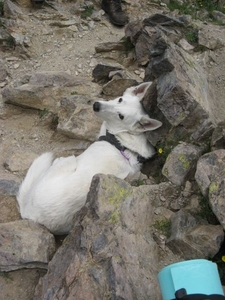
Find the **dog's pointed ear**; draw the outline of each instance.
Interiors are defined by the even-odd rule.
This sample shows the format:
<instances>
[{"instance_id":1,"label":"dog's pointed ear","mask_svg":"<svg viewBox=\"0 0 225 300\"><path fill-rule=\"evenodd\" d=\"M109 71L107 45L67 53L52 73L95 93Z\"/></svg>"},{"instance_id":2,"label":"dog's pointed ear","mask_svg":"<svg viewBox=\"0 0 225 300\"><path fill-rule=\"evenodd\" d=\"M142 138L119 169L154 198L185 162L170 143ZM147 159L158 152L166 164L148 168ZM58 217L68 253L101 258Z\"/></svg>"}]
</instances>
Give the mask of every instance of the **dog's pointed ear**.
<instances>
[{"instance_id":1,"label":"dog's pointed ear","mask_svg":"<svg viewBox=\"0 0 225 300\"><path fill-rule=\"evenodd\" d=\"M152 131L162 126L162 122L159 121L155 119L151 119L148 115L143 115L140 119L135 125L135 132L141 132Z\"/></svg>"},{"instance_id":2,"label":"dog's pointed ear","mask_svg":"<svg viewBox=\"0 0 225 300\"><path fill-rule=\"evenodd\" d=\"M138 97L140 101L141 100L142 100L151 84L153 83L151 82L144 82L137 86L128 88L124 93L124 95L127 94L133 95Z\"/></svg>"}]
</instances>

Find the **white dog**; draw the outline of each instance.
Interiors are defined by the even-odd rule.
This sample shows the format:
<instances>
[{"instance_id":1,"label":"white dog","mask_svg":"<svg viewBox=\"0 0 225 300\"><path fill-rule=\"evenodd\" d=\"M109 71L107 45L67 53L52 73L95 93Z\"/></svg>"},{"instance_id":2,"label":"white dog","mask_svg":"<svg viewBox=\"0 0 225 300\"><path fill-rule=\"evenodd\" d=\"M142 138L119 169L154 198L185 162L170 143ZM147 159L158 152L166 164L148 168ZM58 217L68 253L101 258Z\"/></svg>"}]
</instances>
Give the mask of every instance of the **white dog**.
<instances>
[{"instance_id":1,"label":"white dog","mask_svg":"<svg viewBox=\"0 0 225 300\"><path fill-rule=\"evenodd\" d=\"M136 87L132 87L127 89L122 96L110 101L99 101L94 103L93 108L95 114L104 120L100 132L100 136L99 140L95 142L78 157L73 156L63 157L53 160L53 153L44 153L33 162L25 178L20 187L17 198L20 207L20 211L22 218L31 219L46 226L53 234L64 234L69 232L72 228L74 214L85 204L87 195L93 176L98 173L107 174L112 174L122 179L140 170L143 160L151 157L154 153L154 148L148 141L145 135L146 131L154 130L162 125L161 122L150 118L144 111L140 102L151 83L145 82Z\"/></svg>"}]
</instances>

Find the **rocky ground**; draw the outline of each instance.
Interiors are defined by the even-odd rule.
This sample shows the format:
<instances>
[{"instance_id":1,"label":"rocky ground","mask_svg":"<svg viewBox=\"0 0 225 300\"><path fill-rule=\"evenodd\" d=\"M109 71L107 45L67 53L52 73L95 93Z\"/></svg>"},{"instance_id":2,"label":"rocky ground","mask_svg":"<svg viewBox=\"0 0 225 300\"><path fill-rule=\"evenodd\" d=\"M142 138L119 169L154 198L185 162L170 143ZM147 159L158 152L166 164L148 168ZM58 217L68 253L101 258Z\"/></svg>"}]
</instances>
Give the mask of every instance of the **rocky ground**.
<instances>
[{"instance_id":1,"label":"rocky ground","mask_svg":"<svg viewBox=\"0 0 225 300\"><path fill-rule=\"evenodd\" d=\"M15 49L1 49L0 58L8 70L8 76L1 83L2 88L8 84L16 85L18 81L26 81L26 76L39 71L65 71L72 75L86 77L88 81L92 79L92 72L95 65L104 59L95 52L95 47L102 42L117 42L124 37L124 28L119 28L110 24L106 15L101 11L99 2L94 2L95 17L81 18L80 3L68 2L47 2L38 6L27 1L18 0L16 9L11 7L8 11L11 17L11 33L19 42ZM57 152L73 150L73 140L56 132L52 126L52 114L47 111L43 114L36 110L23 108L3 103L2 99L0 99L0 178L20 182L30 162L37 155L45 151L53 150ZM27 300L32 299L33 291L35 284L45 271L36 269L30 270L15 271L10 273L0 273L0 279L1 299L8 300ZM224 99L225 73L225 52L223 47L215 50L209 55L199 56L200 63L208 75L209 85L215 98ZM154 3L147 0L141 1L130 1L124 7L130 16L130 20L142 19L156 12L165 13L169 12L165 4ZM225 32L224 27L208 23L208 30L214 32L221 40L225 40ZM159 268L171 262L170 251L162 254L162 263ZM219 116L223 121L224 107L214 107ZM139 65L133 71L141 75L143 70ZM18 212L14 211L11 220L18 218ZM7 221L2 213L1 220L2 224Z\"/></svg>"}]
</instances>

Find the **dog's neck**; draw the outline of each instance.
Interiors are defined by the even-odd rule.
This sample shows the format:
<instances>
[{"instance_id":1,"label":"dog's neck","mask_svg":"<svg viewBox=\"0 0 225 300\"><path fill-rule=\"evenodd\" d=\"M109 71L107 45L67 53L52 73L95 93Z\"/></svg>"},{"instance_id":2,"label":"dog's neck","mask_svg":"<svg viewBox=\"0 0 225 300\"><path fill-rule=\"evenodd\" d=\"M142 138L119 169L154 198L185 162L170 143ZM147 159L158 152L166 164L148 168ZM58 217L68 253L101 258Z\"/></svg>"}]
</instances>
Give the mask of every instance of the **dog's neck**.
<instances>
[{"instance_id":1,"label":"dog's neck","mask_svg":"<svg viewBox=\"0 0 225 300\"><path fill-rule=\"evenodd\" d=\"M149 143L144 135L145 134L138 135L134 135L125 132L117 134L116 135L112 134L111 134L107 129L106 134L102 135L99 137L99 141L106 141L113 145L120 151L121 151L122 155L126 158L126 156L124 152L125 150L129 150L137 154L137 159L140 163L144 162L154 154L154 147Z\"/></svg>"}]
</instances>

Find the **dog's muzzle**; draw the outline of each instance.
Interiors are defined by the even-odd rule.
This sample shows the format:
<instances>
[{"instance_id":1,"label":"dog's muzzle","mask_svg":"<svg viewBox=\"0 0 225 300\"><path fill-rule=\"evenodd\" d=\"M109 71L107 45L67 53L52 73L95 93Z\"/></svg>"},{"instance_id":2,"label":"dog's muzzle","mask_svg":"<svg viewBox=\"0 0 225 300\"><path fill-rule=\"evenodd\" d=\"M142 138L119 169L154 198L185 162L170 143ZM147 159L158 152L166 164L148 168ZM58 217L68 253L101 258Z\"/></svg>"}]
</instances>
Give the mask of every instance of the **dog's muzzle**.
<instances>
[{"instance_id":1,"label":"dog's muzzle","mask_svg":"<svg viewBox=\"0 0 225 300\"><path fill-rule=\"evenodd\" d=\"M101 104L99 102L95 102L93 105L93 109L95 112L99 112L100 110Z\"/></svg>"}]
</instances>

